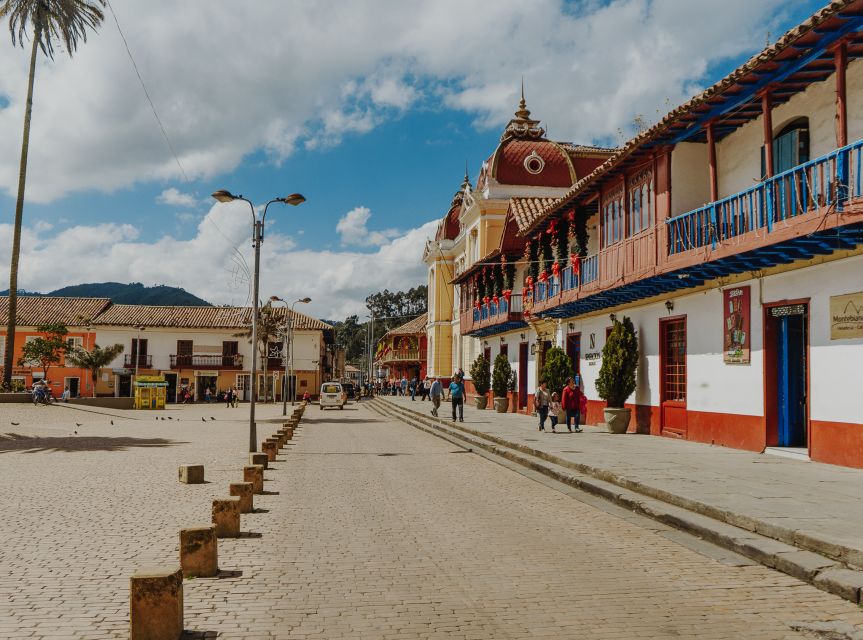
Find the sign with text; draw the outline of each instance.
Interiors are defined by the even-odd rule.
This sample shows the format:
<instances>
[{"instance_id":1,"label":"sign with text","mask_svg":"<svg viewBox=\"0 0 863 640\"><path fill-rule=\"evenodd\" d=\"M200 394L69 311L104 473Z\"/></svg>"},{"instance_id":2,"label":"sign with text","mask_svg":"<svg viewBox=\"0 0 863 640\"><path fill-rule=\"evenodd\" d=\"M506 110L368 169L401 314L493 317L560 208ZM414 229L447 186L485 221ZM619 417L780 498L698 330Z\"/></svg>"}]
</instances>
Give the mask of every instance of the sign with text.
<instances>
[{"instance_id":1,"label":"sign with text","mask_svg":"<svg viewBox=\"0 0 863 640\"><path fill-rule=\"evenodd\" d=\"M863 337L863 291L857 293L830 297L831 340L837 340Z\"/></svg>"},{"instance_id":2,"label":"sign with text","mask_svg":"<svg viewBox=\"0 0 863 640\"><path fill-rule=\"evenodd\" d=\"M743 286L730 288L723 290L723 337L724 360L725 364L750 364L750 286Z\"/></svg>"}]
</instances>

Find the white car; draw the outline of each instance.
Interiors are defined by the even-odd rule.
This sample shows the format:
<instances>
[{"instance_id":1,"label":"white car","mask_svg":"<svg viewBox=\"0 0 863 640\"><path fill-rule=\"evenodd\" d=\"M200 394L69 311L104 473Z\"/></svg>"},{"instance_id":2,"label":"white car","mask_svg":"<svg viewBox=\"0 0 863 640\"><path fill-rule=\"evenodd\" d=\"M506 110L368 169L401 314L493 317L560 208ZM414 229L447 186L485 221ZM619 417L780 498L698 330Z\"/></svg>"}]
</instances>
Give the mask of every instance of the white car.
<instances>
[{"instance_id":1,"label":"white car","mask_svg":"<svg viewBox=\"0 0 863 640\"><path fill-rule=\"evenodd\" d=\"M328 382L321 385L319 400L319 404L321 411L326 407L337 407L342 410L347 401L347 395L340 383L336 382Z\"/></svg>"}]
</instances>

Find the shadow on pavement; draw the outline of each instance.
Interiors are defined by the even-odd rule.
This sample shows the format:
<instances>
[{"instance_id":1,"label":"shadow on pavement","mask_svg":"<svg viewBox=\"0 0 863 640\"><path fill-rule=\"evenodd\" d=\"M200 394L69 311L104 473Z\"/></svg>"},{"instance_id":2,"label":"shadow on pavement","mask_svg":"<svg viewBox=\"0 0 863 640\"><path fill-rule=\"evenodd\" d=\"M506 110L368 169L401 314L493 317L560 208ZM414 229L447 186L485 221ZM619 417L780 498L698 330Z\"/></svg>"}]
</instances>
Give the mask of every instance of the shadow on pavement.
<instances>
[{"instance_id":1,"label":"shadow on pavement","mask_svg":"<svg viewBox=\"0 0 863 640\"><path fill-rule=\"evenodd\" d=\"M109 437L89 436L66 436L52 437L30 436L12 433L0 434L0 453L15 451L21 451L29 453L48 452L107 451L122 451L135 447L161 447L172 446L187 443L160 438Z\"/></svg>"}]
</instances>

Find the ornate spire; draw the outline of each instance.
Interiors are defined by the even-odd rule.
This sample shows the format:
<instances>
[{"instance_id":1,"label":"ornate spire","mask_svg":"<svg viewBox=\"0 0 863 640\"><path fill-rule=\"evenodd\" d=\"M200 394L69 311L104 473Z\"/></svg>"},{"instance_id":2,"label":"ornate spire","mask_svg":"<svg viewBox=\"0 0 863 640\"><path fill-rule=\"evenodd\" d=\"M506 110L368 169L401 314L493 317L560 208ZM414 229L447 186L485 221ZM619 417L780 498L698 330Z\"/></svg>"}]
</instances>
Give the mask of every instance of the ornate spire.
<instances>
[{"instance_id":1,"label":"ornate spire","mask_svg":"<svg viewBox=\"0 0 863 640\"><path fill-rule=\"evenodd\" d=\"M515 111L514 116L507 125L504 132L501 137L501 142L511 139L530 139L535 140L544 138L545 132L543 128L539 126L540 121L536 120L530 118L530 111L527 107L524 95L524 83L522 78L521 89L521 96L519 104L519 108Z\"/></svg>"},{"instance_id":2,"label":"ornate spire","mask_svg":"<svg viewBox=\"0 0 863 640\"><path fill-rule=\"evenodd\" d=\"M467 187L470 187L471 185L469 178L468 166L468 162L466 158L465 163L465 172L463 182L461 186L462 186L462 190Z\"/></svg>"},{"instance_id":3,"label":"ornate spire","mask_svg":"<svg viewBox=\"0 0 863 640\"><path fill-rule=\"evenodd\" d=\"M465 194L471 190L472 186L469 179L467 159L465 162L465 173L463 181L458 191L455 193L451 202L451 207L461 204L464 200Z\"/></svg>"}]
</instances>

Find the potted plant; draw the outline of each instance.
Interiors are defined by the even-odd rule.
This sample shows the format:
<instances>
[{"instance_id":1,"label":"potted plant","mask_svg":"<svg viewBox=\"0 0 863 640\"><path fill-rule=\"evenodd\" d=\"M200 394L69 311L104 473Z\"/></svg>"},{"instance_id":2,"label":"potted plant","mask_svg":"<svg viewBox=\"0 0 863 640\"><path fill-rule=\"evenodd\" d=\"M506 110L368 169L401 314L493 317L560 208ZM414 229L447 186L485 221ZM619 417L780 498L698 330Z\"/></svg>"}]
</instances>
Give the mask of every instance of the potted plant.
<instances>
[{"instance_id":1,"label":"potted plant","mask_svg":"<svg viewBox=\"0 0 863 640\"><path fill-rule=\"evenodd\" d=\"M473 385L477 394L476 401L476 408L482 410L487 407L487 394L490 388L490 363L481 353L472 364L470 369Z\"/></svg>"},{"instance_id":2,"label":"potted plant","mask_svg":"<svg viewBox=\"0 0 863 640\"><path fill-rule=\"evenodd\" d=\"M608 403L604 411L605 419L609 433L626 433L630 421L631 410L625 407L625 400L636 390L636 374L639 358L637 337L631 320L626 316L620 322L612 315L613 328L602 350L602 364L596 383L598 395Z\"/></svg>"},{"instance_id":3,"label":"potted plant","mask_svg":"<svg viewBox=\"0 0 863 640\"><path fill-rule=\"evenodd\" d=\"M546 380L550 392L562 393L562 391L567 379L573 375L573 367L571 358L566 354L564 350L558 347L552 347L546 352L542 372L542 378Z\"/></svg>"},{"instance_id":4,"label":"potted plant","mask_svg":"<svg viewBox=\"0 0 863 640\"><path fill-rule=\"evenodd\" d=\"M512 369L506 354L501 353L496 358L494 362L494 369L492 379L493 401L495 410L499 413L506 413L509 405L509 400L507 393L512 375Z\"/></svg>"},{"instance_id":5,"label":"potted plant","mask_svg":"<svg viewBox=\"0 0 863 640\"><path fill-rule=\"evenodd\" d=\"M517 387L518 381L516 369L512 369L510 375L509 379L507 383L507 391L511 394L512 398L512 403L513 413L517 412L517 409L519 405Z\"/></svg>"}]
</instances>

